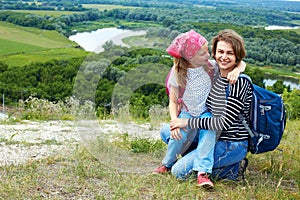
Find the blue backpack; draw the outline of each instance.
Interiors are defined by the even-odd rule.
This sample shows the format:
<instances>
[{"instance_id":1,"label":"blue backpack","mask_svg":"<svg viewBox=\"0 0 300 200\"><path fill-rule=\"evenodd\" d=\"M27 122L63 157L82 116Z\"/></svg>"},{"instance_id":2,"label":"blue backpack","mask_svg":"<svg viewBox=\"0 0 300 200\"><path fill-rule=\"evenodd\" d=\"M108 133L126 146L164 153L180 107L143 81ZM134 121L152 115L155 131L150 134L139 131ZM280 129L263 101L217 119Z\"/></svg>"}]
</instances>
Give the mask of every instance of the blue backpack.
<instances>
[{"instance_id":1,"label":"blue backpack","mask_svg":"<svg viewBox=\"0 0 300 200\"><path fill-rule=\"evenodd\" d=\"M241 115L239 116L248 132L250 136L249 141L249 145L248 150L253 154L258 154L274 150L278 146L280 142L285 128L286 122L286 113L284 105L283 100L280 95L260 87L252 83L251 78L245 74L241 74L240 77L249 80L252 84L253 93L250 114L250 123L248 124L245 119Z\"/></svg>"}]
</instances>

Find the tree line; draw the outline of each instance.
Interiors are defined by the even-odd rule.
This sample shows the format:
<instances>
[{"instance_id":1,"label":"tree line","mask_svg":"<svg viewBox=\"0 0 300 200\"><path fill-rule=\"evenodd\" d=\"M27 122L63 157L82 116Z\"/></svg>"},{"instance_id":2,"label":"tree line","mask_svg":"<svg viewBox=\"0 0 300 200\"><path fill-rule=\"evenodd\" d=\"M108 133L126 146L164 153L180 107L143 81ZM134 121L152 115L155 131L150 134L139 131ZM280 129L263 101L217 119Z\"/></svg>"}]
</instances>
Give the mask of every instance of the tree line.
<instances>
[{"instance_id":1,"label":"tree line","mask_svg":"<svg viewBox=\"0 0 300 200\"><path fill-rule=\"evenodd\" d=\"M44 2L38 4L34 2L30 1L26 2L22 1L11 1L7 0L5 1L1 1L0 4L0 9L5 10L53 10L76 11L85 11L90 9L88 9L83 7L82 5L75 2L69 1L42 1Z\"/></svg>"},{"instance_id":2,"label":"tree line","mask_svg":"<svg viewBox=\"0 0 300 200\"><path fill-rule=\"evenodd\" d=\"M67 36L71 34L72 27L81 22L92 21L115 21L116 19L129 21L139 21L143 22L148 21L152 21L158 24L161 24L161 28L155 28L157 29L156 33L161 33L170 39L174 39L174 34L167 34L171 31L178 33L187 31L191 29L197 30L202 34L207 35L207 38L211 38L214 34L215 36L220 29L231 28L235 30L245 38L247 53L247 62L259 65L273 65L281 67L289 66L293 72L299 71L300 63L300 39L299 34L293 31L270 31L263 28L255 28L248 26L241 26L227 23L205 22L198 22L201 20L196 20L197 15L193 16L184 16L183 13L180 21L175 21L179 16L173 16L166 12L157 11L151 9L145 10L130 10L116 9L114 10L101 12L95 11L88 11L80 14L64 15L57 18L48 16L43 17L38 15L12 12L8 11L0 12L0 20L5 21L23 26L30 26L43 29L56 30L63 33ZM125 25L121 28L131 28Z\"/></svg>"}]
</instances>

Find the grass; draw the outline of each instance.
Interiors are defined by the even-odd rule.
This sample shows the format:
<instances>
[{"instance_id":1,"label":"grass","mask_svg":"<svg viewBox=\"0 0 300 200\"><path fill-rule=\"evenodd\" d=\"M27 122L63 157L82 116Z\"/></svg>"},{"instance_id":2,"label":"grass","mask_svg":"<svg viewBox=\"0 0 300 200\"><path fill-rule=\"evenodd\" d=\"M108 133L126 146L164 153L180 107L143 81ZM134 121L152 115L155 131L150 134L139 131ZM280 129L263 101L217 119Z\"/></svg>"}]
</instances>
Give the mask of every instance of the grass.
<instances>
[{"instance_id":1,"label":"grass","mask_svg":"<svg viewBox=\"0 0 300 200\"><path fill-rule=\"evenodd\" d=\"M265 66L260 68L267 74L271 74L277 76L275 75L280 76L284 76L288 77L295 78L299 79L300 78L300 74L298 73L293 72L291 68L292 67L281 68L283 67L275 67L269 66ZM251 66L250 64L249 66Z\"/></svg>"},{"instance_id":2,"label":"grass","mask_svg":"<svg viewBox=\"0 0 300 200\"><path fill-rule=\"evenodd\" d=\"M43 47L27 44L20 44L20 42L11 41L2 39L0 39L1 48L0 51L0 55L7 55L21 53L26 52L28 52L41 51L46 49Z\"/></svg>"},{"instance_id":3,"label":"grass","mask_svg":"<svg viewBox=\"0 0 300 200\"><path fill-rule=\"evenodd\" d=\"M55 31L50 31L44 30L28 27L23 27L4 22L0 22L0 47L1 45L0 54L0 61L4 62L10 66L17 66L29 64L33 62L45 62L49 60L56 59L63 59L75 57L82 57L88 54L83 49L77 48L73 48L78 45L67 38Z\"/></svg>"},{"instance_id":4,"label":"grass","mask_svg":"<svg viewBox=\"0 0 300 200\"><path fill-rule=\"evenodd\" d=\"M29 64L35 62L39 62L43 63L54 59L63 59L61 60L68 59L82 57L88 55L88 53L80 49L72 48L60 48L56 49L48 49L41 51L14 54L5 56L0 56L0 60L10 66L20 66Z\"/></svg>"},{"instance_id":5,"label":"grass","mask_svg":"<svg viewBox=\"0 0 300 200\"><path fill-rule=\"evenodd\" d=\"M36 46L46 48L60 48L74 46L77 44L73 42L72 42L62 35L55 31L51 31L45 30L29 27L23 27L4 22L0 22L0 31L1 29L0 39L5 40L16 42L20 43L20 46L24 44Z\"/></svg>"},{"instance_id":6,"label":"grass","mask_svg":"<svg viewBox=\"0 0 300 200\"><path fill-rule=\"evenodd\" d=\"M142 159L136 165L137 172L133 173L123 172L110 167L106 160L96 159L83 145L78 145L72 154L68 155L59 155L41 160L37 161L30 161L24 165L0 167L0 199L65 199L223 199L228 200L237 199L242 200L254 199L261 200L280 199L284 200L288 199L292 200L300 198L299 191L300 184L299 169L299 163L300 129L299 121L288 121L287 127L282 141L279 147L285 151L275 151L259 155L248 155L249 161L249 166L246 172L246 181L237 183L229 182L216 182L214 190L205 190L197 187L194 179L182 182L178 181L170 175L153 175L149 169L158 165L162 155L152 157L153 148L148 148L149 144L153 144L159 151L164 152L160 145L156 146L156 143L140 141L140 145L145 144L147 151L142 153L136 153L133 155L140 155ZM126 135L120 142L121 148L129 151L130 146L139 142L139 139L129 140ZM102 149L100 154L105 155L104 149L111 149L111 144L98 141L93 148ZM129 160L122 164L119 169L124 169L132 167L128 157L124 154L124 161ZM112 153L109 160L120 164L119 160Z\"/></svg>"}]
</instances>

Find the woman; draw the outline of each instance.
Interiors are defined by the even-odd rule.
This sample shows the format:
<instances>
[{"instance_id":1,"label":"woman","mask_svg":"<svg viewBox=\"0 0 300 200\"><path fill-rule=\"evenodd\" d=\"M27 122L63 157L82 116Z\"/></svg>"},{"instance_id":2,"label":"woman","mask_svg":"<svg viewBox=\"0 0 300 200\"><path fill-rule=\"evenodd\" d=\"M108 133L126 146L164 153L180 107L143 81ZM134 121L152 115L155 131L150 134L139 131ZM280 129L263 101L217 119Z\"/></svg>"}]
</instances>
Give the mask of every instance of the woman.
<instances>
[{"instance_id":1,"label":"woman","mask_svg":"<svg viewBox=\"0 0 300 200\"><path fill-rule=\"evenodd\" d=\"M219 73L215 78L213 86L206 103L208 108L213 115L213 117L208 118L172 119L170 124L172 129L187 127L194 129L203 129L214 130L218 132L217 137L218 141L215 145L214 156L214 162L212 176L215 180L222 179L238 180L238 173L241 161L246 157L248 146L248 133L238 116L242 114L245 119L249 120L249 116L252 93L251 84L247 79L239 78L235 84L230 86L226 77L241 61L245 57L246 53L242 37L232 30L222 30L212 41L212 54L219 66ZM175 163L171 171L174 176L179 179L185 179L193 173L193 168L194 162L201 148L197 148Z\"/></svg>"},{"instance_id":2,"label":"woman","mask_svg":"<svg viewBox=\"0 0 300 200\"><path fill-rule=\"evenodd\" d=\"M207 63L210 56L208 49L208 43L206 39L198 33L192 30L176 37L166 51L174 58L174 65L170 73L168 84L170 85L170 95L169 108L171 119L179 118L202 117L209 117L212 115L207 110L205 102L211 88L212 81L208 72L210 71L214 72L214 70L209 68ZM178 128L173 129L170 134L170 128L167 124L161 131L161 135L164 142L168 144L168 149L161 166L154 170L154 173L164 173L169 172L172 167L177 160L178 156L182 155L188 146L187 142L191 142L197 139L198 146L201 148L198 165L196 166L198 172L204 174L211 173L213 165L213 153L215 141L215 132L210 130L200 130L198 134L197 131L189 129L181 130ZM233 77L233 81L237 79L239 73L245 69L245 63L242 63L240 67L235 70L230 77ZM200 184L213 186L213 184L206 176ZM184 93L180 94L180 88L184 89ZM181 104L177 103L180 96Z\"/></svg>"}]
</instances>

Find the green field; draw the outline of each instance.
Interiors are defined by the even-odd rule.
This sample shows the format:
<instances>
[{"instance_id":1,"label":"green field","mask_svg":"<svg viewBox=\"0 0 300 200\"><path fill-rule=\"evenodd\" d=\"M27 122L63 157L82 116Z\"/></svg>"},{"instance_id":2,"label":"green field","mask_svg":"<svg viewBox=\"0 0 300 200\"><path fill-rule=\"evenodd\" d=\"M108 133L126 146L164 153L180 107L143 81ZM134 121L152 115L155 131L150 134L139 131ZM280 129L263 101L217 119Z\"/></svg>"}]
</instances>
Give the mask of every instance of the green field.
<instances>
[{"instance_id":1,"label":"green field","mask_svg":"<svg viewBox=\"0 0 300 200\"><path fill-rule=\"evenodd\" d=\"M26 52L38 51L46 49L45 48L37 46L26 44L21 44L20 42L16 42L3 39L0 39L1 48L0 51L0 55L8 55L21 53Z\"/></svg>"},{"instance_id":2,"label":"green field","mask_svg":"<svg viewBox=\"0 0 300 200\"><path fill-rule=\"evenodd\" d=\"M100 11L108 10L117 9L134 9L139 7L126 6L118 5L101 4L82 4L84 8L89 8L98 9Z\"/></svg>"},{"instance_id":3,"label":"green field","mask_svg":"<svg viewBox=\"0 0 300 200\"><path fill-rule=\"evenodd\" d=\"M67 38L55 31L51 31L34 28L27 27L23 27L11 24L10 23L0 22L0 31L1 29L0 39L14 42L18 42L22 47L22 44L29 44L35 46L47 48L59 48L66 47L75 46L75 43L71 42Z\"/></svg>"},{"instance_id":4,"label":"green field","mask_svg":"<svg viewBox=\"0 0 300 200\"><path fill-rule=\"evenodd\" d=\"M21 66L29 64L35 62L44 62L55 59L62 60L79 57L83 57L87 55L88 53L81 49L71 48L58 48L56 49L48 49L41 51L20 53L7 56L0 56L0 62L3 62L10 66Z\"/></svg>"},{"instance_id":5,"label":"green field","mask_svg":"<svg viewBox=\"0 0 300 200\"><path fill-rule=\"evenodd\" d=\"M1 45L0 54L0 61L1 61L9 65L16 66L28 64L32 62L44 62L48 60L55 59L63 59L71 57L79 57L88 54L83 50L79 48L74 47L78 45L76 43L71 41L67 38L55 31L50 31L27 27L23 27L3 22L0 22L0 47Z\"/></svg>"}]
</instances>

